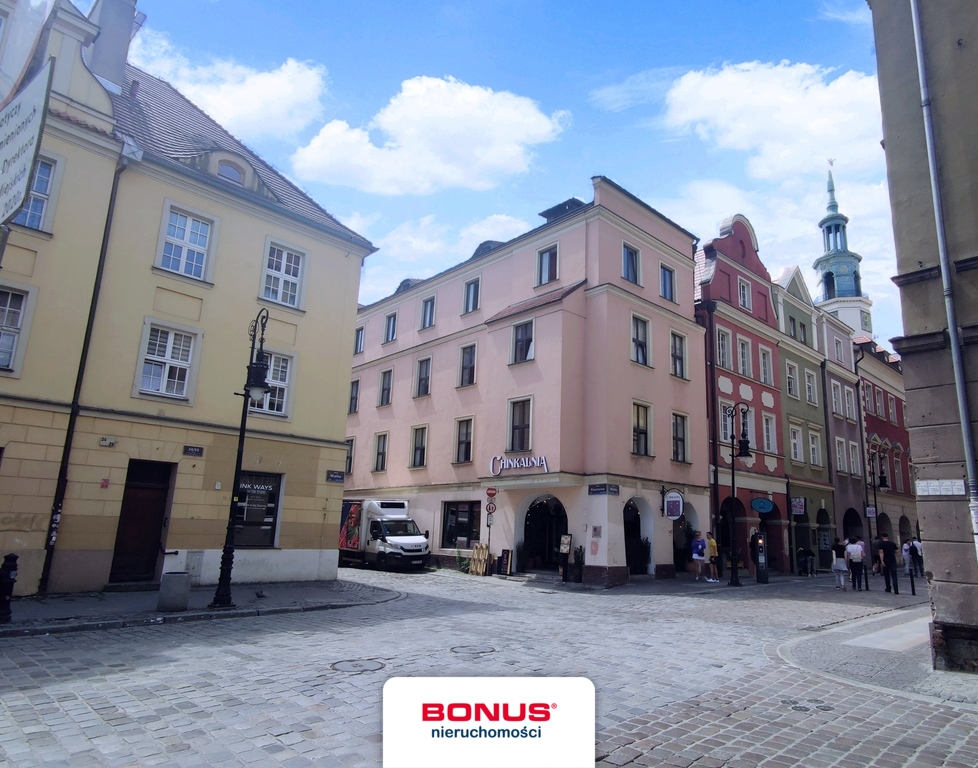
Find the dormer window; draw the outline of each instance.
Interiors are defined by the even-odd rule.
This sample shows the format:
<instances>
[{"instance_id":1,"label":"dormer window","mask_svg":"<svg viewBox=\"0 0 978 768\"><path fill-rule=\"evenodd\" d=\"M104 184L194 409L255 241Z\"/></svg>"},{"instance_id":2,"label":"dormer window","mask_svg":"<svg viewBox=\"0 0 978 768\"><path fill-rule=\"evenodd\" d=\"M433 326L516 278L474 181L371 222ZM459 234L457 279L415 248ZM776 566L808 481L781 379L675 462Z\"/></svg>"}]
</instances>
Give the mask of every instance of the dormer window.
<instances>
[{"instance_id":1,"label":"dormer window","mask_svg":"<svg viewBox=\"0 0 978 768\"><path fill-rule=\"evenodd\" d=\"M218 176L226 180L239 185L243 185L244 181L244 172L240 167L226 160L221 160L218 165Z\"/></svg>"}]
</instances>

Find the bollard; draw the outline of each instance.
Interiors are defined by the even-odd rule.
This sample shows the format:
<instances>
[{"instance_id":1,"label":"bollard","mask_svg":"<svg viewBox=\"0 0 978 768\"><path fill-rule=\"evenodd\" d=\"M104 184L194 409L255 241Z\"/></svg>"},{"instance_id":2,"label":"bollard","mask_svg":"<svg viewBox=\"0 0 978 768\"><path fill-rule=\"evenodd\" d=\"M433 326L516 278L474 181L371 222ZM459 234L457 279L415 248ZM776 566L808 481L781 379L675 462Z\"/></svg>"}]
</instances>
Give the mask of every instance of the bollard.
<instances>
[{"instance_id":1,"label":"bollard","mask_svg":"<svg viewBox=\"0 0 978 768\"><path fill-rule=\"evenodd\" d=\"M914 575L914 571L912 569L909 574L911 593L914 597L916 594Z\"/></svg>"},{"instance_id":2,"label":"bollard","mask_svg":"<svg viewBox=\"0 0 978 768\"><path fill-rule=\"evenodd\" d=\"M0 624L9 623L11 620L11 604L12 594L17 575L17 563L18 555L11 553L5 556L2 566L0 566Z\"/></svg>"}]
</instances>

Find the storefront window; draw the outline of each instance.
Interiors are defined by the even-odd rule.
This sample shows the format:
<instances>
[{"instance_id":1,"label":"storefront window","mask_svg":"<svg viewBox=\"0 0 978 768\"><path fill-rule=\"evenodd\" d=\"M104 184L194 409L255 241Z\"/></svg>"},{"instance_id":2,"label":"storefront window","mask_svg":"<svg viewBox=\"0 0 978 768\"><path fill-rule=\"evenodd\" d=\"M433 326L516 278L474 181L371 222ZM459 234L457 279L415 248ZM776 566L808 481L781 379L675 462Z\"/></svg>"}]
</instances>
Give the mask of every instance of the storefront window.
<instances>
[{"instance_id":1,"label":"storefront window","mask_svg":"<svg viewBox=\"0 0 978 768\"><path fill-rule=\"evenodd\" d=\"M445 502L444 509L442 547L447 548L469 549L480 540L481 502Z\"/></svg>"},{"instance_id":2,"label":"storefront window","mask_svg":"<svg viewBox=\"0 0 978 768\"><path fill-rule=\"evenodd\" d=\"M235 514L235 547L275 547L275 538L281 482L281 475L242 472L238 492L238 504Z\"/></svg>"}]
</instances>

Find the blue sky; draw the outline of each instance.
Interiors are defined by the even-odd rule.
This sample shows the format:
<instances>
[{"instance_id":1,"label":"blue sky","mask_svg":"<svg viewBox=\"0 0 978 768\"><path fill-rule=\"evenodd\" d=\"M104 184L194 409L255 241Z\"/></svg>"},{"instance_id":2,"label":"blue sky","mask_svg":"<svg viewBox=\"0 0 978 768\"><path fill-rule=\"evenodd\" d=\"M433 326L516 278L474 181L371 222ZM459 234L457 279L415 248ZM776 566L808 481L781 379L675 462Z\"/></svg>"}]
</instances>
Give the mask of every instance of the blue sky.
<instances>
[{"instance_id":1,"label":"blue sky","mask_svg":"<svg viewBox=\"0 0 978 768\"><path fill-rule=\"evenodd\" d=\"M895 270L870 17L865 0L704 0L595 3L503 0L475 2L315 2L296 0L138 0L148 19L131 52L133 62L171 82L297 183L336 217L373 241L381 250L366 262L360 297L365 304L390 294L403 277L426 277L466 258L485 239L507 240L543 222L536 214L573 195L589 202L592 175L608 176L704 240L717 236L721 220L740 212L753 222L771 276L799 263L814 293L812 263L822 251L817 222L825 213L827 159L833 158L839 207L850 217L849 246L863 256L864 288L874 301L874 330L881 344L901 333L898 292L889 280Z\"/></svg>"}]
</instances>

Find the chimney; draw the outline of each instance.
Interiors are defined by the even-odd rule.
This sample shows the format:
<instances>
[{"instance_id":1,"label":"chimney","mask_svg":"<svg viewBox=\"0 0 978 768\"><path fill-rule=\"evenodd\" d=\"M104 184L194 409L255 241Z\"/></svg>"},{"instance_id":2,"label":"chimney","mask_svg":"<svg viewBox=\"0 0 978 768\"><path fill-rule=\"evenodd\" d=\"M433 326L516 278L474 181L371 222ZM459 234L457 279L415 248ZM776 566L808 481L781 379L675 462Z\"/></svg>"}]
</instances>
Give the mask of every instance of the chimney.
<instances>
[{"instance_id":1,"label":"chimney","mask_svg":"<svg viewBox=\"0 0 978 768\"><path fill-rule=\"evenodd\" d=\"M99 34L86 51L86 62L93 73L107 89L116 94L121 94L125 76L125 66L127 61L129 46L133 33L136 16L136 0L96 0L89 14L89 19L100 28Z\"/></svg>"}]
</instances>

